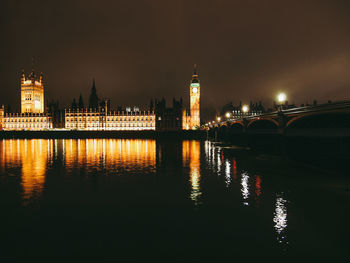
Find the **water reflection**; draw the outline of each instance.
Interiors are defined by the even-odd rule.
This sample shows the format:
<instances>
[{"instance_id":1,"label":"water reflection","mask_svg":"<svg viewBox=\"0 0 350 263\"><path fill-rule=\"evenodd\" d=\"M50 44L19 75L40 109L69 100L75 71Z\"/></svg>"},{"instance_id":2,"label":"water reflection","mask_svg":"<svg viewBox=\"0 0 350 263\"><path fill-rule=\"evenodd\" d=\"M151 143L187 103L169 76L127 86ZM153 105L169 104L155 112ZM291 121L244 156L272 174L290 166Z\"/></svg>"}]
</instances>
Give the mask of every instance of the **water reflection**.
<instances>
[{"instance_id":1,"label":"water reflection","mask_svg":"<svg viewBox=\"0 0 350 263\"><path fill-rule=\"evenodd\" d=\"M146 172L152 172L155 170L156 160L156 140L143 140L103 139L87 139L81 140L77 140L63 140L64 158L66 167L70 169L84 166L87 170L94 169L101 169L109 173L118 173L118 171L135 172L133 171L143 170Z\"/></svg>"},{"instance_id":2,"label":"water reflection","mask_svg":"<svg viewBox=\"0 0 350 263\"><path fill-rule=\"evenodd\" d=\"M277 195L276 199L274 216L273 221L275 223L274 227L277 234L277 242L283 245L288 244L286 236L287 220L287 210L286 206L287 202L281 195Z\"/></svg>"},{"instance_id":3,"label":"water reflection","mask_svg":"<svg viewBox=\"0 0 350 263\"><path fill-rule=\"evenodd\" d=\"M255 175L255 195L256 205L259 206L260 202L260 198L262 194L261 183L261 178L258 174L256 177Z\"/></svg>"},{"instance_id":4,"label":"water reflection","mask_svg":"<svg viewBox=\"0 0 350 263\"><path fill-rule=\"evenodd\" d=\"M255 201L255 207L259 208L263 191L262 188L262 175L250 175L249 172L251 167L243 167L247 170L238 169L238 160L235 155L235 152L228 150L230 147L220 147L209 141L205 141L204 147L206 158L207 166L212 169L213 175L221 176L227 188L231 186L231 184L237 181L240 182L240 186L239 190L241 195L241 201L244 206L251 206L250 199L252 196ZM286 231L287 225L287 207L286 209L287 200L282 195L278 195L275 204L275 210L273 215L274 229L277 235L277 244L284 245L288 244ZM231 187L232 191L237 188ZM286 249L285 245L282 249Z\"/></svg>"},{"instance_id":5,"label":"water reflection","mask_svg":"<svg viewBox=\"0 0 350 263\"><path fill-rule=\"evenodd\" d=\"M225 181L226 187L229 187L231 183L231 164L229 160L227 159L225 163Z\"/></svg>"},{"instance_id":6,"label":"water reflection","mask_svg":"<svg viewBox=\"0 0 350 263\"><path fill-rule=\"evenodd\" d=\"M80 172L88 174L109 175L129 175L136 174L143 175L148 172L154 173L158 166L158 175L167 175L170 171L177 175L185 168L188 173L189 178L183 188L190 186L189 197L197 207L203 203L203 188L210 190L209 180L213 185L215 191L223 191L228 198L224 201L230 203L236 202L236 206L250 206L245 211L252 209L263 210L266 205L259 207L259 202L266 202L270 199L262 199L262 193L266 196L271 196L271 188L262 188L270 183L272 178L258 173L251 168L252 163L244 162L241 156L227 147L219 147L209 141L203 143L199 141L181 141L171 144L167 142L163 145L160 141L157 148L156 140L131 140L101 139L69 140L0 140L0 170L3 174L19 172L20 176L21 196L24 201L41 198L46 184L49 190L51 181L45 178L50 167L60 167L64 174L75 175ZM278 244L287 244L287 198L279 193L269 206L274 205L274 212L269 212L270 219L273 218L274 226L268 230L276 233ZM145 185L145 191L151 191L154 184ZM217 202L213 193L208 191L208 196ZM160 178L156 183L168 182L166 178ZM204 145L204 155L201 160L201 149ZM203 176L212 177L208 180L202 180ZM199 209L206 209L202 204ZM188 194L184 197L188 200ZM272 191L272 196L276 195Z\"/></svg>"},{"instance_id":7,"label":"water reflection","mask_svg":"<svg viewBox=\"0 0 350 263\"><path fill-rule=\"evenodd\" d=\"M222 156L221 158L221 152L219 147L217 150L217 173L219 174L221 171L222 162L221 160Z\"/></svg>"},{"instance_id":8,"label":"water reflection","mask_svg":"<svg viewBox=\"0 0 350 263\"><path fill-rule=\"evenodd\" d=\"M1 155L1 166L3 170L19 167L21 168L21 176L22 198L25 203L30 199L35 199L40 197L44 188L46 172L48 163L52 160L53 146L53 140L3 140L1 143L2 154Z\"/></svg>"},{"instance_id":9,"label":"water reflection","mask_svg":"<svg viewBox=\"0 0 350 263\"><path fill-rule=\"evenodd\" d=\"M31 140L4 140L0 141L0 171L4 173L8 172L12 169L20 169L19 175L21 180L22 196L23 201L40 198L44 187L46 174L48 166L55 160L62 158L63 164L68 169L87 169L87 171L103 170L108 174L123 171L129 174L137 171L152 172L155 170L156 156L156 144L155 140L107 140L103 139L71 140L52 140L35 139Z\"/></svg>"},{"instance_id":10,"label":"water reflection","mask_svg":"<svg viewBox=\"0 0 350 263\"><path fill-rule=\"evenodd\" d=\"M236 159L233 159L233 180L236 181L237 179L237 163Z\"/></svg>"},{"instance_id":11,"label":"water reflection","mask_svg":"<svg viewBox=\"0 0 350 263\"><path fill-rule=\"evenodd\" d=\"M197 205L201 204L200 198L202 194L200 184L201 177L200 172L200 142L198 141L183 141L182 150L183 148L183 158L184 166L188 166L190 171L189 174L190 178L189 180L191 184L191 189L190 198L194 201L195 205Z\"/></svg>"},{"instance_id":12,"label":"water reflection","mask_svg":"<svg viewBox=\"0 0 350 263\"><path fill-rule=\"evenodd\" d=\"M250 194L249 189L249 176L247 172L243 172L241 176L241 190L243 201L243 205L247 206L249 205L248 200Z\"/></svg>"}]
</instances>

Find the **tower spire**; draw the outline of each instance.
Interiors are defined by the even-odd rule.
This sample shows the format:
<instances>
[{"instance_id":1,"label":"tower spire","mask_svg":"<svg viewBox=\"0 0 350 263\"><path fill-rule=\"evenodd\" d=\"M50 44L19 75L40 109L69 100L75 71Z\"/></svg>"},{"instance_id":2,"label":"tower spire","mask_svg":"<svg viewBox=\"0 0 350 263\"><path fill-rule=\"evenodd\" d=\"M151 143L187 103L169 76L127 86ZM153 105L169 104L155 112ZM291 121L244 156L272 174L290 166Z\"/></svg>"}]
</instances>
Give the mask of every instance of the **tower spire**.
<instances>
[{"instance_id":1,"label":"tower spire","mask_svg":"<svg viewBox=\"0 0 350 263\"><path fill-rule=\"evenodd\" d=\"M198 69L198 65L196 64L194 64L194 68L193 73L194 77L196 74L198 77L198 72L197 74Z\"/></svg>"},{"instance_id":2,"label":"tower spire","mask_svg":"<svg viewBox=\"0 0 350 263\"><path fill-rule=\"evenodd\" d=\"M199 83L198 74L198 65L196 64L194 64L194 66L192 78L192 83Z\"/></svg>"},{"instance_id":3,"label":"tower spire","mask_svg":"<svg viewBox=\"0 0 350 263\"><path fill-rule=\"evenodd\" d=\"M24 69L22 69L21 74L21 85L23 85L25 80L25 74Z\"/></svg>"}]
</instances>

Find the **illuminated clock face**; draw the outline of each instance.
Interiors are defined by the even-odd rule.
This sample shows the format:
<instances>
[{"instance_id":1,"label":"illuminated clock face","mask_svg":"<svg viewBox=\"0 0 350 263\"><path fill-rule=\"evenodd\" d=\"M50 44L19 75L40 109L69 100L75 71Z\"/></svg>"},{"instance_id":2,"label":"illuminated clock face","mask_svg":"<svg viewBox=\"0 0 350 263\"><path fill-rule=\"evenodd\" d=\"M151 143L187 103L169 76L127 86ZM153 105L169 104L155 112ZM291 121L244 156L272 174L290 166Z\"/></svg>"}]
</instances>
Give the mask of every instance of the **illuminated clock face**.
<instances>
[{"instance_id":1,"label":"illuminated clock face","mask_svg":"<svg viewBox=\"0 0 350 263\"><path fill-rule=\"evenodd\" d=\"M196 87L195 86L192 90L193 93L197 93L198 92L198 88Z\"/></svg>"}]
</instances>

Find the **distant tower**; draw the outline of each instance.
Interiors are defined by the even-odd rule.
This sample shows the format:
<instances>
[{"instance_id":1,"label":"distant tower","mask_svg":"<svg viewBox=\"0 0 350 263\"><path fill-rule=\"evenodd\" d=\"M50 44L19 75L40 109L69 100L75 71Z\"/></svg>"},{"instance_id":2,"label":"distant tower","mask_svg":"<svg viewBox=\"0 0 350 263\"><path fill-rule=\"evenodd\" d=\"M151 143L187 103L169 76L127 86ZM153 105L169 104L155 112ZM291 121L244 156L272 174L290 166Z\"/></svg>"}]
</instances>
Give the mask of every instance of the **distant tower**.
<instances>
[{"instance_id":1,"label":"distant tower","mask_svg":"<svg viewBox=\"0 0 350 263\"><path fill-rule=\"evenodd\" d=\"M192 80L190 86L190 126L192 129L200 127L200 85L198 75L198 69L196 63L194 66L194 71L192 76Z\"/></svg>"},{"instance_id":2,"label":"distant tower","mask_svg":"<svg viewBox=\"0 0 350 263\"><path fill-rule=\"evenodd\" d=\"M44 113L44 93L43 74L41 73L38 80L35 74L34 68L27 78L22 70L21 79L21 113Z\"/></svg>"}]
</instances>

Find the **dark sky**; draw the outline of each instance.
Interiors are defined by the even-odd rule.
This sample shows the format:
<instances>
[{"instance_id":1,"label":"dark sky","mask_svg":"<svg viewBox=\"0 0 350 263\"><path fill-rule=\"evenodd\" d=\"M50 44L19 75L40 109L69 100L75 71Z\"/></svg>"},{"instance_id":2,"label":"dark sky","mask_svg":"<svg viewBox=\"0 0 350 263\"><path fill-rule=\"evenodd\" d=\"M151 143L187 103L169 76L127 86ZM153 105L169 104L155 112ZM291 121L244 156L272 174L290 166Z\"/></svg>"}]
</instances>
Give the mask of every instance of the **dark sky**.
<instances>
[{"instance_id":1,"label":"dark sky","mask_svg":"<svg viewBox=\"0 0 350 263\"><path fill-rule=\"evenodd\" d=\"M205 113L230 101L235 103L261 100L270 107L278 91L286 92L290 102L300 103L318 101L350 99L350 1L292 0L261 1L179 0L153 0L96 1L0 0L0 62L1 92L0 103L19 109L19 78L21 69L30 70L33 56L38 71L44 71L47 97L59 99L63 107L71 103L72 98L82 93L86 102L89 94L93 77L95 77L99 96L112 98L112 105L134 105L147 106L151 97L166 97L170 103L172 97L182 97L188 103L188 87L194 63L198 63L201 83L202 106Z\"/></svg>"}]
</instances>

